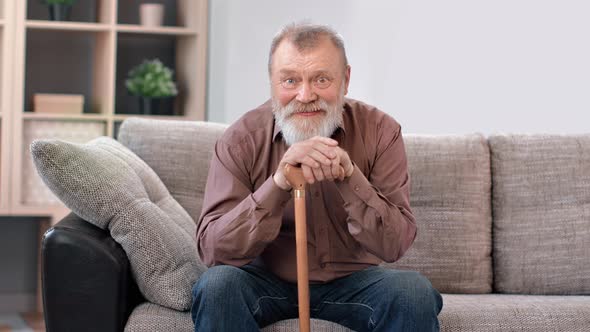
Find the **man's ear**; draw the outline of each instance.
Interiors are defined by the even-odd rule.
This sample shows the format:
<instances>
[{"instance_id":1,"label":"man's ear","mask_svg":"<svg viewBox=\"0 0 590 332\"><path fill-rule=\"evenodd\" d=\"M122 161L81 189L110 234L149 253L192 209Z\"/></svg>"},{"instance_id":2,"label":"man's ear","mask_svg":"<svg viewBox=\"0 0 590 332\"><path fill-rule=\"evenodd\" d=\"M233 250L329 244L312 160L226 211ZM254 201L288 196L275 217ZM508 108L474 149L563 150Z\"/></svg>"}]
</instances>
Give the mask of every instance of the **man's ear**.
<instances>
[{"instance_id":1,"label":"man's ear","mask_svg":"<svg viewBox=\"0 0 590 332\"><path fill-rule=\"evenodd\" d=\"M349 83L350 82L351 66L349 65L346 66L344 82L345 86L344 91L344 95L347 95L348 91Z\"/></svg>"}]
</instances>

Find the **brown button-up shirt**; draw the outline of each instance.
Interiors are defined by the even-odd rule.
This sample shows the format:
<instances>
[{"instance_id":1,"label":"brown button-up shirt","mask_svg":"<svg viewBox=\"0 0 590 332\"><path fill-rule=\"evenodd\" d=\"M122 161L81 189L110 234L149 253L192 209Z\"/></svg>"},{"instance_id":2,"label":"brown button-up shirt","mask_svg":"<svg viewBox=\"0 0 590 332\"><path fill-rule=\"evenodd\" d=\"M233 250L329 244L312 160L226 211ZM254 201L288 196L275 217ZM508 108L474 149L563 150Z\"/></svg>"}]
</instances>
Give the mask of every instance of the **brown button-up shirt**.
<instances>
[{"instance_id":1,"label":"brown button-up shirt","mask_svg":"<svg viewBox=\"0 0 590 332\"><path fill-rule=\"evenodd\" d=\"M327 282L384 261L393 262L400 258L413 242L416 234L416 226L409 202L410 182L404 145L400 126L393 118L371 106L351 99L345 99L343 124L332 136L349 155L356 167L351 176L342 181L325 181L308 185L306 189L307 231L310 282ZM279 188L273 180L273 175L283 155L288 148L283 139L279 128L275 125L270 101L247 113L228 128L216 144L208 176L202 212L197 231L198 250L201 258L208 266L224 264L238 266L250 263L262 265L282 279L292 282L296 282L296 264L294 208L290 193Z\"/></svg>"}]
</instances>

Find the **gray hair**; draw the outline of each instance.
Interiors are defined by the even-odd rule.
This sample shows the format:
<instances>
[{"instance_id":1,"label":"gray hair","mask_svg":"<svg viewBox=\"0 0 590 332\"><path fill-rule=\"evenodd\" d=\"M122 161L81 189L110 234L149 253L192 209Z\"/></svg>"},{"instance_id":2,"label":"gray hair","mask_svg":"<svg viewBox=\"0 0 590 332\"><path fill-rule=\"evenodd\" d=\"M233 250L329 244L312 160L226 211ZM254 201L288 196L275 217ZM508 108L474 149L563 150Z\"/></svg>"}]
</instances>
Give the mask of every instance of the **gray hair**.
<instances>
[{"instance_id":1,"label":"gray hair","mask_svg":"<svg viewBox=\"0 0 590 332\"><path fill-rule=\"evenodd\" d=\"M269 74L270 76L273 55L280 44L285 39L289 41L301 51L312 49L316 47L323 37L327 37L333 44L337 48L341 51L343 61L345 68L348 64L343 39L334 29L326 25L321 25L306 23L292 23L283 27L275 36L272 41L269 54L268 67Z\"/></svg>"}]
</instances>

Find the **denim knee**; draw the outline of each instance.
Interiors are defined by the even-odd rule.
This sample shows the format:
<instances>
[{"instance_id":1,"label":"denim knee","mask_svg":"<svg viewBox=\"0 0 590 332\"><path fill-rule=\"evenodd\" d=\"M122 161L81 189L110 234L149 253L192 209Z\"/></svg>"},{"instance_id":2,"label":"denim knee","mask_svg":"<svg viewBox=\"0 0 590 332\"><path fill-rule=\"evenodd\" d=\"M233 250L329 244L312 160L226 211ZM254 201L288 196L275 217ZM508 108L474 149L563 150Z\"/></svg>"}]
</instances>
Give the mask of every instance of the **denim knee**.
<instances>
[{"instance_id":1,"label":"denim knee","mask_svg":"<svg viewBox=\"0 0 590 332\"><path fill-rule=\"evenodd\" d=\"M229 293L231 294L233 289L240 289L243 284L240 280L245 274L245 272L239 268L227 265L221 265L217 266L214 266L208 269L204 272L193 286L192 291L193 300L199 296L208 295L221 295Z\"/></svg>"},{"instance_id":2,"label":"denim knee","mask_svg":"<svg viewBox=\"0 0 590 332\"><path fill-rule=\"evenodd\" d=\"M409 312L413 312L418 315L426 313L433 313L438 314L442 308L442 298L439 292L434 288L429 280L418 272L412 271L400 271L396 276L392 276L390 281L392 296L396 303L403 305Z\"/></svg>"}]
</instances>

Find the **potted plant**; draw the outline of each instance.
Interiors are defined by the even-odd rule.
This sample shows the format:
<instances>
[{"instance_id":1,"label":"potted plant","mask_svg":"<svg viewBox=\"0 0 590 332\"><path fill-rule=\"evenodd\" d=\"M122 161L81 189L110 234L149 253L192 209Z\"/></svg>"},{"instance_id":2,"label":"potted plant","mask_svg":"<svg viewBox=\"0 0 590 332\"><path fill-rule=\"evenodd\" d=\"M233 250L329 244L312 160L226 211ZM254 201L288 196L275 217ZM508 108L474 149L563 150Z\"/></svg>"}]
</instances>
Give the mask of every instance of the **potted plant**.
<instances>
[{"instance_id":1,"label":"potted plant","mask_svg":"<svg viewBox=\"0 0 590 332\"><path fill-rule=\"evenodd\" d=\"M159 59L147 60L135 67L129 72L128 77L125 83L128 90L131 94L139 97L140 105L140 113L145 114L151 114L157 109L157 105L162 98L177 96L178 91L176 85L172 78L172 70L163 65Z\"/></svg>"},{"instance_id":2,"label":"potted plant","mask_svg":"<svg viewBox=\"0 0 590 332\"><path fill-rule=\"evenodd\" d=\"M41 0L44 4L48 6L49 11L50 15L50 19L56 21L70 21L70 15L71 7L76 0Z\"/></svg>"}]
</instances>

